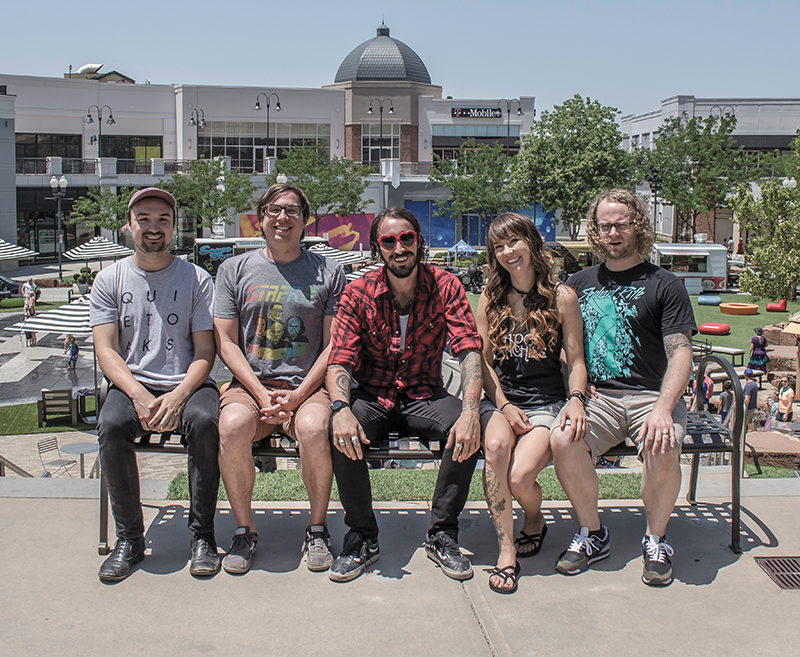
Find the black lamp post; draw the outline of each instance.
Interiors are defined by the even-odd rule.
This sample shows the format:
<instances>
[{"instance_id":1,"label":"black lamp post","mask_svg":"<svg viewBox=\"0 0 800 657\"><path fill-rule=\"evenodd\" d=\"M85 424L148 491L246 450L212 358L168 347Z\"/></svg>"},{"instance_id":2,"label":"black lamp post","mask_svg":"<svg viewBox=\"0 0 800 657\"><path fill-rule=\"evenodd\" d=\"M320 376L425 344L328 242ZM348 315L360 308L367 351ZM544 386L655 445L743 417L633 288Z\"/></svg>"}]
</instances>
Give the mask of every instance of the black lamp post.
<instances>
[{"instance_id":1,"label":"black lamp post","mask_svg":"<svg viewBox=\"0 0 800 657\"><path fill-rule=\"evenodd\" d=\"M379 108L379 116L380 120L379 124L380 142L379 160L383 159L383 116L384 104L387 100L389 103L389 107L388 114L394 114L393 101L389 98L381 99L373 98L370 103L367 113L369 115L374 114L372 103L377 101ZM390 156L391 154L391 148L390 150Z\"/></svg>"},{"instance_id":2,"label":"black lamp post","mask_svg":"<svg viewBox=\"0 0 800 657\"><path fill-rule=\"evenodd\" d=\"M260 97L264 96L265 100L266 116L266 141L267 145L265 154L265 173L270 173L267 169L266 161L269 157L269 151L270 147L269 140L269 128L270 106L270 101L273 96L275 99L275 108L277 112L281 111L281 108L279 96L275 93L269 93L269 94L262 92L257 95L257 100L253 111L260 111L263 109L260 103Z\"/></svg>"},{"instance_id":3,"label":"black lamp post","mask_svg":"<svg viewBox=\"0 0 800 657\"><path fill-rule=\"evenodd\" d=\"M46 200L57 200L57 231L56 248L58 255L59 277L59 281L63 283L62 268L62 250L61 246L62 232L61 209L61 204L62 200L74 200L70 198L66 198L66 190L68 186L68 180L63 175L59 178L53 175L49 182L53 195L52 197L46 197Z\"/></svg>"},{"instance_id":4,"label":"black lamp post","mask_svg":"<svg viewBox=\"0 0 800 657\"><path fill-rule=\"evenodd\" d=\"M113 111L111 107L107 105L100 107L97 105L92 105L87 109L87 114L84 120L86 124L91 124L95 122L92 116L92 110L93 108L97 110L99 134L97 138L98 150L98 157L102 157L101 143L102 137L102 128L103 110L108 108L109 114L106 123L113 126L116 122L113 116Z\"/></svg>"},{"instance_id":5,"label":"black lamp post","mask_svg":"<svg viewBox=\"0 0 800 657\"><path fill-rule=\"evenodd\" d=\"M513 98L515 99L499 99L497 107L501 108L501 103L505 103L506 107L507 123L507 133L506 154L508 158L510 155L510 126L511 108L514 102L516 102L518 106L517 111L517 116L521 116L523 114L521 108L521 103L519 99Z\"/></svg>"},{"instance_id":6,"label":"black lamp post","mask_svg":"<svg viewBox=\"0 0 800 657\"><path fill-rule=\"evenodd\" d=\"M650 166L650 174L646 175L645 178L649 185L654 198L654 215L653 219L655 224L657 220L657 207L658 193L662 186L662 179L659 174L657 168L654 166Z\"/></svg>"}]
</instances>

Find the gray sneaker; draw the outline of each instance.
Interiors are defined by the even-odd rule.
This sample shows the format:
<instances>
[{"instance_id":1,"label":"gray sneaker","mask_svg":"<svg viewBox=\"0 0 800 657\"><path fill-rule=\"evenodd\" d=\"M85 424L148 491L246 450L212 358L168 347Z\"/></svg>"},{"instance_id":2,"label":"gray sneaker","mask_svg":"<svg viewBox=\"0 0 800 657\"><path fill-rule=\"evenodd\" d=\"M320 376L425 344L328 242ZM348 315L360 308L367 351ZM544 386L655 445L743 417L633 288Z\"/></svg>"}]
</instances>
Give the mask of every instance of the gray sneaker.
<instances>
[{"instance_id":1,"label":"gray sneaker","mask_svg":"<svg viewBox=\"0 0 800 657\"><path fill-rule=\"evenodd\" d=\"M671 562L670 558L674 553L672 547L666 542L666 538L655 535L650 535L642 538L643 570L642 580L646 585L660 587L667 586L673 582Z\"/></svg>"},{"instance_id":2,"label":"gray sneaker","mask_svg":"<svg viewBox=\"0 0 800 657\"><path fill-rule=\"evenodd\" d=\"M257 533L251 532L249 527L238 527L233 537L231 546L227 554L222 561L222 566L226 572L233 574L243 574L249 571L251 566L252 558L255 552L258 539Z\"/></svg>"},{"instance_id":3,"label":"gray sneaker","mask_svg":"<svg viewBox=\"0 0 800 657\"><path fill-rule=\"evenodd\" d=\"M567 550L560 555L556 565L556 570L560 573L567 575L573 575L585 572L590 564L607 557L609 553L610 536L607 527L601 526L603 537L590 536L588 527L581 527L580 531L574 535L573 539Z\"/></svg>"},{"instance_id":4,"label":"gray sneaker","mask_svg":"<svg viewBox=\"0 0 800 657\"><path fill-rule=\"evenodd\" d=\"M313 525L307 527L305 541L303 547L302 553L307 555L307 566L310 571L317 572L321 572L327 570L333 562L333 556L330 549L330 536L327 528L323 525Z\"/></svg>"}]
</instances>

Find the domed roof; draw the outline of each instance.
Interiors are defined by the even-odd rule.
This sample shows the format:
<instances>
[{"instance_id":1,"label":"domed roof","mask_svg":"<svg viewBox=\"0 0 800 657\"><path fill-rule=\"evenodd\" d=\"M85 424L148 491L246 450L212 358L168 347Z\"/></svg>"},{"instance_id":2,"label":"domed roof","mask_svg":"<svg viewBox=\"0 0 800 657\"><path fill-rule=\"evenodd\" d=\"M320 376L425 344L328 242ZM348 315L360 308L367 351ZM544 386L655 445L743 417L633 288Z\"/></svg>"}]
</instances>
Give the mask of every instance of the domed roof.
<instances>
[{"instance_id":1,"label":"domed roof","mask_svg":"<svg viewBox=\"0 0 800 657\"><path fill-rule=\"evenodd\" d=\"M419 82L427 84L431 82L427 69L418 55L406 44L389 36L389 28L382 23L377 30L377 36L359 45L344 59L337 72L334 82L382 80Z\"/></svg>"}]
</instances>

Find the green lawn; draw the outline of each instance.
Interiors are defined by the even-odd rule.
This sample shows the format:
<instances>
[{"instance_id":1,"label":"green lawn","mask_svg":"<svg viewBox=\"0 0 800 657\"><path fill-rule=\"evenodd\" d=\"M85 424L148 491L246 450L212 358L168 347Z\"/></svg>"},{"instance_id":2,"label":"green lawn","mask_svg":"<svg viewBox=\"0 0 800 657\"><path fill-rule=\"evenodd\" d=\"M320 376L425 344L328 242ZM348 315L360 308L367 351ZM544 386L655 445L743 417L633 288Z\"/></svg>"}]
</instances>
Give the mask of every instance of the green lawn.
<instances>
[{"instance_id":1,"label":"green lawn","mask_svg":"<svg viewBox=\"0 0 800 657\"><path fill-rule=\"evenodd\" d=\"M0 435L13 435L43 433L73 431L87 431L95 428L95 425L87 425L79 420L78 425L74 426L70 424L71 420L70 416L51 416L44 423L44 427L38 427L37 403L0 407ZM95 397L90 397L86 399L87 413L95 411Z\"/></svg>"},{"instance_id":2,"label":"green lawn","mask_svg":"<svg viewBox=\"0 0 800 657\"><path fill-rule=\"evenodd\" d=\"M23 311L24 303L22 297L12 297L12 298L0 300L0 313L19 312ZM40 301L36 305L36 310L37 314L59 307L68 302L64 301L46 302Z\"/></svg>"},{"instance_id":3,"label":"green lawn","mask_svg":"<svg viewBox=\"0 0 800 657\"><path fill-rule=\"evenodd\" d=\"M371 470L370 475L374 501L413 501L428 500L432 498L438 470ZM299 470L280 470L273 473L258 473L252 499L259 501L307 501L308 497ZM641 474L635 473L599 473L601 499L638 499L640 495ZM556 477L552 467L548 467L539 475L538 480L543 490L543 500L565 500L566 496ZM174 478L170 485L167 498L173 500L188 500L188 479L186 473L181 473ZM472 479L468 500L479 501L485 499L481 481L482 471L476 470ZM339 501L338 489L334 480L331 500ZM227 500L224 484L220 483L219 500Z\"/></svg>"}]
</instances>

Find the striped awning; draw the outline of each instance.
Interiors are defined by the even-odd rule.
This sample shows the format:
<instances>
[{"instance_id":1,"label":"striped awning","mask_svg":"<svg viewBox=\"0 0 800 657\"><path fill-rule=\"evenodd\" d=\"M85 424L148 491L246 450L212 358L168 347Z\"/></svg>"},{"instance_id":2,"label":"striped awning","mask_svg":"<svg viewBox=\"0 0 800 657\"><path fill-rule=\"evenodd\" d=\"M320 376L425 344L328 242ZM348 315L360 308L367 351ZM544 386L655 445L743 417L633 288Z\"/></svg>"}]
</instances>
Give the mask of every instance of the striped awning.
<instances>
[{"instance_id":1,"label":"striped awning","mask_svg":"<svg viewBox=\"0 0 800 657\"><path fill-rule=\"evenodd\" d=\"M82 261L110 259L132 255L135 252L129 248L122 245L116 244L105 238L97 236L91 239L90 241L76 247L64 253L65 257L72 260Z\"/></svg>"},{"instance_id":2,"label":"striped awning","mask_svg":"<svg viewBox=\"0 0 800 657\"><path fill-rule=\"evenodd\" d=\"M345 275L348 281L352 281L357 279L370 272L378 269L383 266L383 263L378 263L361 268L357 271Z\"/></svg>"},{"instance_id":3,"label":"striped awning","mask_svg":"<svg viewBox=\"0 0 800 657\"><path fill-rule=\"evenodd\" d=\"M333 248L324 244L315 244L308 247L308 251L316 253L323 256L334 260L343 266L346 265L369 261L371 258L369 253L363 254L358 251L345 251Z\"/></svg>"},{"instance_id":4,"label":"striped awning","mask_svg":"<svg viewBox=\"0 0 800 657\"><path fill-rule=\"evenodd\" d=\"M10 243L0 239L0 260L21 259L28 259L38 255L38 252Z\"/></svg>"},{"instance_id":5,"label":"striped awning","mask_svg":"<svg viewBox=\"0 0 800 657\"><path fill-rule=\"evenodd\" d=\"M83 296L70 303L54 309L43 312L25 321L8 326L5 330L18 331L26 331L48 333L63 333L78 336L86 336L92 333L89 322L89 296Z\"/></svg>"}]
</instances>

